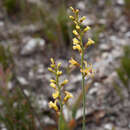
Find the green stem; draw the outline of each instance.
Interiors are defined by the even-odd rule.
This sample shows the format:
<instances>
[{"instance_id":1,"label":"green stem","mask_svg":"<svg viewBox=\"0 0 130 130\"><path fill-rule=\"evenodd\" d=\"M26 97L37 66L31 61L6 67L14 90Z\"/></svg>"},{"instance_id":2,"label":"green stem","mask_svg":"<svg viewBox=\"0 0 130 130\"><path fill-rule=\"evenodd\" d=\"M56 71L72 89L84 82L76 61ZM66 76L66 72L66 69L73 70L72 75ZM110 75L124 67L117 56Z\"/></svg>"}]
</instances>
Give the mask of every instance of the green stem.
<instances>
[{"instance_id":1,"label":"green stem","mask_svg":"<svg viewBox=\"0 0 130 130\"><path fill-rule=\"evenodd\" d=\"M85 106L86 102L86 97L85 84L85 77L83 71L82 74L82 86L83 100L82 98L83 102L83 117L82 126L82 130L85 130L85 110L86 104ZM82 36L80 36L81 40L82 50L81 63L81 69L83 70L84 54L84 47L82 41Z\"/></svg>"},{"instance_id":2,"label":"green stem","mask_svg":"<svg viewBox=\"0 0 130 130\"><path fill-rule=\"evenodd\" d=\"M60 116L58 120L58 130L62 130L62 112L63 106L61 98L61 91L59 83L59 77L60 76L56 75L56 85L58 86L59 96L60 110Z\"/></svg>"}]
</instances>

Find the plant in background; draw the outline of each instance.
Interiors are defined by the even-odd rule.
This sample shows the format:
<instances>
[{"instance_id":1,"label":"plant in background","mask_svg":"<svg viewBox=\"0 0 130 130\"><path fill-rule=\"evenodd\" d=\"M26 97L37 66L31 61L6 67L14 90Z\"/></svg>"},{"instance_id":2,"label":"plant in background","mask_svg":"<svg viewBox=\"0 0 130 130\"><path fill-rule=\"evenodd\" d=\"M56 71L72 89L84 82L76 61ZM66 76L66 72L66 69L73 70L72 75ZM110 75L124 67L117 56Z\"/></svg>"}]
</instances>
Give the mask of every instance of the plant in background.
<instances>
[{"instance_id":1,"label":"plant in background","mask_svg":"<svg viewBox=\"0 0 130 130\"><path fill-rule=\"evenodd\" d=\"M43 24L41 32L37 35L40 35L40 37L42 33L42 37L44 34L44 38L54 45L55 47L60 48L64 46L68 46L72 38L71 32L73 27L71 25L69 20L67 11L65 10L67 10L65 5L61 4L59 6L58 5L56 10L53 10L51 8L51 6L48 2L38 7L35 7L40 11L36 11L39 13L36 16L36 17L34 15L30 15L33 16L35 20L32 21L42 21ZM50 14L50 10L52 10L52 12ZM39 15L39 18L37 18L38 17ZM43 22L44 20L44 24Z\"/></svg>"},{"instance_id":2,"label":"plant in background","mask_svg":"<svg viewBox=\"0 0 130 130\"><path fill-rule=\"evenodd\" d=\"M87 62L84 57L85 52L87 48L95 43L92 39L88 38L88 40L84 45L83 41L83 37L85 33L89 30L90 30L90 27L88 26L84 28L83 28L81 24L82 24L82 22L87 18L84 16L80 18L79 14L79 10L77 9L72 8L74 7L70 7L70 8L72 11L74 15L73 16L69 16L72 21L73 21L75 25L75 29L73 31L74 36L75 34L75 38L73 38L73 50L77 50L80 53L81 59L80 63L74 59L72 57L70 61L69 61L71 65L71 66L75 66L79 67L80 71L82 75L82 86L83 100L82 98L83 102L83 115L82 130L85 130L85 112L86 104L85 106L86 101L86 97L85 82L85 78L90 77L88 76L93 76L94 72L92 65L87 63Z\"/></svg>"},{"instance_id":3,"label":"plant in background","mask_svg":"<svg viewBox=\"0 0 130 130\"><path fill-rule=\"evenodd\" d=\"M15 14L19 12L23 11L23 9L24 9L26 4L24 3L27 1L23 0L22 1L12 0L4 0L3 3L4 6L7 11L8 14Z\"/></svg>"},{"instance_id":4,"label":"plant in background","mask_svg":"<svg viewBox=\"0 0 130 130\"><path fill-rule=\"evenodd\" d=\"M51 58L51 64L49 68L47 69L55 75L55 79L50 79L50 85L55 91L52 95L52 96L54 100L54 102L50 101L49 103L49 107L55 110L57 114L59 117L58 126L58 130L62 130L64 129L63 120L63 105L67 103L68 99L72 98L73 97L71 93L67 91L66 92L63 88L68 82L68 80L67 79L60 83L60 79L59 79L62 74L62 71L60 69L61 63L56 64L53 58ZM58 108L58 103L61 106L59 107Z\"/></svg>"},{"instance_id":5,"label":"plant in background","mask_svg":"<svg viewBox=\"0 0 130 130\"><path fill-rule=\"evenodd\" d=\"M0 128L2 124L5 127L2 129L15 130L35 130L37 129L35 117L33 116L35 116L30 105L24 95L20 88L18 87L11 89L8 88L9 82L11 81L12 77L12 72L11 74L9 67L5 72L1 66L0 67L0 109Z\"/></svg>"},{"instance_id":6,"label":"plant in background","mask_svg":"<svg viewBox=\"0 0 130 130\"><path fill-rule=\"evenodd\" d=\"M125 6L128 11L130 11L130 1L129 0L125 0Z\"/></svg>"},{"instance_id":7,"label":"plant in background","mask_svg":"<svg viewBox=\"0 0 130 130\"><path fill-rule=\"evenodd\" d=\"M1 64L3 68L5 71L8 67L9 69L10 64L13 64L14 63L12 54L10 50L10 49L9 45L8 48L6 48L2 45L0 45L0 66Z\"/></svg>"},{"instance_id":8,"label":"plant in background","mask_svg":"<svg viewBox=\"0 0 130 130\"><path fill-rule=\"evenodd\" d=\"M114 88L115 90L122 100L124 99L124 94L123 96L122 89L126 88L124 89L126 89L129 94L130 92L130 46L125 46L124 49L124 55L121 59L121 63L120 67L116 69L116 73L117 71L118 76L124 87L125 88L120 88L122 87L119 85L120 84L115 82L114 84Z\"/></svg>"}]
</instances>

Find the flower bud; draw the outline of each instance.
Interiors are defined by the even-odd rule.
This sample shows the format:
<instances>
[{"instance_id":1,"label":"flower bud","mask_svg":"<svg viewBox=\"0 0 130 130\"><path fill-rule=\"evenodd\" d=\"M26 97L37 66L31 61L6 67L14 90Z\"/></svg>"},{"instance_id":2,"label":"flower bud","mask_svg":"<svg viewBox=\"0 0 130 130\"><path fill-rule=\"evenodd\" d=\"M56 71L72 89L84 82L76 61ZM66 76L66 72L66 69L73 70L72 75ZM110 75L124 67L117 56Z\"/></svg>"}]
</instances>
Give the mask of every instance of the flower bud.
<instances>
[{"instance_id":1,"label":"flower bud","mask_svg":"<svg viewBox=\"0 0 130 130\"><path fill-rule=\"evenodd\" d=\"M84 33L89 30L91 29L88 25L83 31Z\"/></svg>"},{"instance_id":2,"label":"flower bud","mask_svg":"<svg viewBox=\"0 0 130 130\"><path fill-rule=\"evenodd\" d=\"M76 25L76 29L79 30L80 28L80 26L78 25Z\"/></svg>"},{"instance_id":3,"label":"flower bud","mask_svg":"<svg viewBox=\"0 0 130 130\"><path fill-rule=\"evenodd\" d=\"M62 71L59 71L58 69L57 74L58 76L62 75Z\"/></svg>"},{"instance_id":4,"label":"flower bud","mask_svg":"<svg viewBox=\"0 0 130 130\"><path fill-rule=\"evenodd\" d=\"M67 78L66 80L64 80L61 84L61 86L63 86L67 84L68 82Z\"/></svg>"},{"instance_id":5,"label":"flower bud","mask_svg":"<svg viewBox=\"0 0 130 130\"><path fill-rule=\"evenodd\" d=\"M81 23L87 18L84 16L82 17L81 18L79 22Z\"/></svg>"},{"instance_id":6,"label":"flower bud","mask_svg":"<svg viewBox=\"0 0 130 130\"><path fill-rule=\"evenodd\" d=\"M73 16L69 16L70 19L74 20L74 17Z\"/></svg>"},{"instance_id":7,"label":"flower bud","mask_svg":"<svg viewBox=\"0 0 130 130\"><path fill-rule=\"evenodd\" d=\"M48 71L52 72L53 73L55 72L51 69L53 68L48 67Z\"/></svg>"},{"instance_id":8,"label":"flower bud","mask_svg":"<svg viewBox=\"0 0 130 130\"><path fill-rule=\"evenodd\" d=\"M73 30L73 34L77 36L79 36L78 32L75 30Z\"/></svg>"}]
</instances>

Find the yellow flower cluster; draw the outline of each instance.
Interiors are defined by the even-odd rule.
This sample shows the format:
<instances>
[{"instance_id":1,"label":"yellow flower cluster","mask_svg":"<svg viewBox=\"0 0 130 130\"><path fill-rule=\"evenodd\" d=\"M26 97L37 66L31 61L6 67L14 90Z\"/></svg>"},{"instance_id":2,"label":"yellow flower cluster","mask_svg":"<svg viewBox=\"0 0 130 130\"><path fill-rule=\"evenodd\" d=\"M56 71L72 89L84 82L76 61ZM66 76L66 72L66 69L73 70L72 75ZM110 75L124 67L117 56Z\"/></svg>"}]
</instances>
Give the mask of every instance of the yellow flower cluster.
<instances>
[{"instance_id":1,"label":"yellow flower cluster","mask_svg":"<svg viewBox=\"0 0 130 130\"><path fill-rule=\"evenodd\" d=\"M60 111L57 105L58 103L60 106L60 107L64 106L62 105L64 104L71 98L74 96L72 94L68 92L63 90L62 87L66 85L68 82L68 80L66 79L60 83L59 82L59 78L62 74L62 70L61 72L60 69L61 63L56 64L53 58L49 59L51 60L51 64L49 68L47 69L55 75L55 79L50 79L50 87L52 87L55 91L56 92L52 93L52 96L55 101L54 102L50 101L49 103L49 107L53 109L57 112L61 112ZM63 108L59 108L61 109Z\"/></svg>"},{"instance_id":2,"label":"yellow flower cluster","mask_svg":"<svg viewBox=\"0 0 130 130\"><path fill-rule=\"evenodd\" d=\"M81 71L84 75L85 76L89 76L93 77L95 72L95 71L92 66L92 64L88 65L86 61L84 61L85 66L84 69L80 69L80 73Z\"/></svg>"},{"instance_id":3,"label":"yellow flower cluster","mask_svg":"<svg viewBox=\"0 0 130 130\"><path fill-rule=\"evenodd\" d=\"M75 36L72 41L73 41L73 50L78 50L80 54L80 55L84 57L84 52L86 48L87 50L87 47L94 44L95 42L91 39L89 37L87 43L85 43L85 46L82 41L84 35L87 31L91 29L89 26L86 26L84 29L81 24L82 24L82 22L87 18L84 16L80 18L79 15L79 10L77 9L72 8L74 7L70 7L70 8L74 14L73 16L69 16L69 17L73 22L75 25L75 30L74 28L73 33ZM83 76L92 75L94 71L92 68L92 65L90 65L88 66L86 61L85 61L83 57L82 61L83 60L81 64L83 65L80 65L77 61L72 58L69 61L71 68L72 66L76 66L80 67L81 74L82 73L85 75Z\"/></svg>"}]
</instances>

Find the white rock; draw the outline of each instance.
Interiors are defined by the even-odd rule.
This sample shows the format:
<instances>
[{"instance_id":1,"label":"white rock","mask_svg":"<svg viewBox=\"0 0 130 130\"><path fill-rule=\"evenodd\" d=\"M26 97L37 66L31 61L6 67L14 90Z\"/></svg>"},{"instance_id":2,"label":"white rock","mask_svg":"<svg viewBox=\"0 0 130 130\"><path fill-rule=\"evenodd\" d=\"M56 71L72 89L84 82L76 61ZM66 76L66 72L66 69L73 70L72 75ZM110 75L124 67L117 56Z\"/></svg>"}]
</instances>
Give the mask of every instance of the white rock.
<instances>
[{"instance_id":1,"label":"white rock","mask_svg":"<svg viewBox=\"0 0 130 130\"><path fill-rule=\"evenodd\" d=\"M28 90L24 89L24 92L27 97L28 95L29 97L30 93Z\"/></svg>"},{"instance_id":2,"label":"white rock","mask_svg":"<svg viewBox=\"0 0 130 130\"><path fill-rule=\"evenodd\" d=\"M28 85L28 81L23 77L18 76L17 79L20 83L22 85Z\"/></svg>"},{"instance_id":3,"label":"white rock","mask_svg":"<svg viewBox=\"0 0 130 130\"><path fill-rule=\"evenodd\" d=\"M125 38L126 37L130 38L130 31L129 31L125 34Z\"/></svg>"},{"instance_id":4,"label":"white rock","mask_svg":"<svg viewBox=\"0 0 130 130\"><path fill-rule=\"evenodd\" d=\"M55 124L54 120L53 120L47 116L44 116L43 120L45 124Z\"/></svg>"},{"instance_id":5,"label":"white rock","mask_svg":"<svg viewBox=\"0 0 130 130\"><path fill-rule=\"evenodd\" d=\"M18 103L16 101L13 105L13 107L17 107Z\"/></svg>"},{"instance_id":6,"label":"white rock","mask_svg":"<svg viewBox=\"0 0 130 130\"><path fill-rule=\"evenodd\" d=\"M33 71L34 70L30 70L28 74L29 75L29 79L33 79L35 75Z\"/></svg>"},{"instance_id":7,"label":"white rock","mask_svg":"<svg viewBox=\"0 0 130 130\"><path fill-rule=\"evenodd\" d=\"M44 72L44 68L43 64L39 64L38 67L38 71L37 72L41 74L42 73Z\"/></svg>"},{"instance_id":8,"label":"white rock","mask_svg":"<svg viewBox=\"0 0 130 130\"><path fill-rule=\"evenodd\" d=\"M108 52L104 52L104 54L103 52L101 57L104 59L108 58L109 53Z\"/></svg>"},{"instance_id":9,"label":"white rock","mask_svg":"<svg viewBox=\"0 0 130 130\"><path fill-rule=\"evenodd\" d=\"M124 0L117 0L117 4L122 5L126 4L125 3Z\"/></svg>"},{"instance_id":10,"label":"white rock","mask_svg":"<svg viewBox=\"0 0 130 130\"><path fill-rule=\"evenodd\" d=\"M33 38L31 39L27 42L27 43L22 49L21 54L23 55L27 55L33 53L35 51L36 47L39 47L40 50L43 49L43 48L45 44L45 40L40 38Z\"/></svg>"},{"instance_id":11,"label":"white rock","mask_svg":"<svg viewBox=\"0 0 130 130\"><path fill-rule=\"evenodd\" d=\"M119 58L123 55L123 51L118 49L119 50L113 50L112 53L113 58L116 58L114 59Z\"/></svg>"},{"instance_id":12,"label":"white rock","mask_svg":"<svg viewBox=\"0 0 130 130\"><path fill-rule=\"evenodd\" d=\"M107 124L105 124L104 127L105 130L112 130L113 125L109 123Z\"/></svg>"},{"instance_id":13,"label":"white rock","mask_svg":"<svg viewBox=\"0 0 130 130\"><path fill-rule=\"evenodd\" d=\"M116 42L118 40L116 36L113 35L109 37L112 42Z\"/></svg>"},{"instance_id":14,"label":"white rock","mask_svg":"<svg viewBox=\"0 0 130 130\"><path fill-rule=\"evenodd\" d=\"M108 44L100 44L99 47L101 50L106 51L110 50L111 46Z\"/></svg>"},{"instance_id":15,"label":"white rock","mask_svg":"<svg viewBox=\"0 0 130 130\"><path fill-rule=\"evenodd\" d=\"M3 128L0 130L7 130L7 128Z\"/></svg>"},{"instance_id":16,"label":"white rock","mask_svg":"<svg viewBox=\"0 0 130 130\"><path fill-rule=\"evenodd\" d=\"M48 104L46 100L39 100L38 103L40 108L46 108L46 107Z\"/></svg>"},{"instance_id":17,"label":"white rock","mask_svg":"<svg viewBox=\"0 0 130 130\"><path fill-rule=\"evenodd\" d=\"M105 19L99 19L99 23L102 24L106 24L107 22L107 20Z\"/></svg>"},{"instance_id":18,"label":"white rock","mask_svg":"<svg viewBox=\"0 0 130 130\"><path fill-rule=\"evenodd\" d=\"M81 10L84 10L85 8L85 3L82 1L81 1L77 3L77 8Z\"/></svg>"},{"instance_id":19,"label":"white rock","mask_svg":"<svg viewBox=\"0 0 130 130\"><path fill-rule=\"evenodd\" d=\"M93 87L95 88L91 88L89 92L90 95L92 95L98 91L98 87Z\"/></svg>"},{"instance_id":20,"label":"white rock","mask_svg":"<svg viewBox=\"0 0 130 130\"><path fill-rule=\"evenodd\" d=\"M0 27L3 27L4 26L4 22L0 21Z\"/></svg>"},{"instance_id":21,"label":"white rock","mask_svg":"<svg viewBox=\"0 0 130 130\"><path fill-rule=\"evenodd\" d=\"M13 86L12 82L8 82L8 88L10 91L13 87Z\"/></svg>"}]
</instances>

